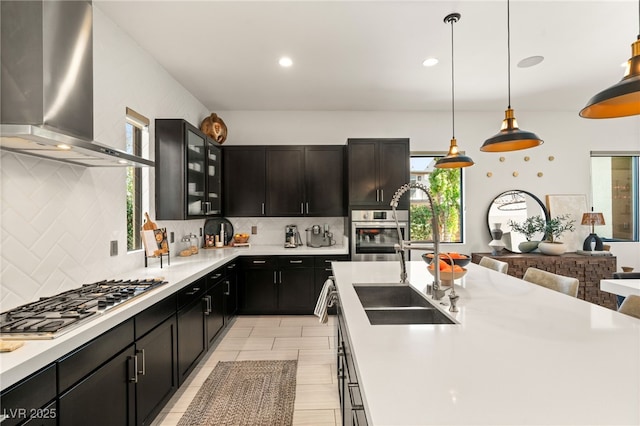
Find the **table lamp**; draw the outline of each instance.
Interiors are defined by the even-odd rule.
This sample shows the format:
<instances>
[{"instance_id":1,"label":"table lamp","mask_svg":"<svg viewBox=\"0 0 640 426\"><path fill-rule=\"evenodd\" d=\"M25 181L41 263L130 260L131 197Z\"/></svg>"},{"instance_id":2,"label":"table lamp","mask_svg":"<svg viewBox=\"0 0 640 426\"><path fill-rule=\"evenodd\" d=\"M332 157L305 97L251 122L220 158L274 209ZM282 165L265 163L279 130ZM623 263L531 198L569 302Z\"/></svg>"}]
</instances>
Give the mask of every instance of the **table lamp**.
<instances>
[{"instance_id":1,"label":"table lamp","mask_svg":"<svg viewBox=\"0 0 640 426\"><path fill-rule=\"evenodd\" d=\"M603 251L603 243L601 239L595 234L594 229L595 224L599 226L605 224L604 218L602 213L589 212L583 214L581 224L584 225L591 225L591 232L584 242L583 247L583 251L592 251L592 244L595 243L595 251Z\"/></svg>"}]
</instances>

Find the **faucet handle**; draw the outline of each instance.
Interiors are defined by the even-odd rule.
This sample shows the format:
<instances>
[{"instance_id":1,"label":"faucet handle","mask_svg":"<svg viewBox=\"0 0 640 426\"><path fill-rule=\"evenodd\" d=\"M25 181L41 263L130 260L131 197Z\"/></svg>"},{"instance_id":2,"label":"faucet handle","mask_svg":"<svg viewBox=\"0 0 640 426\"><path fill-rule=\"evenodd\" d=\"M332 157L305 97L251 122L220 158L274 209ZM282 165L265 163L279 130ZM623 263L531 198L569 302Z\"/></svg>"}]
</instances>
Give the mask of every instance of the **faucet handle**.
<instances>
[{"instance_id":1,"label":"faucet handle","mask_svg":"<svg viewBox=\"0 0 640 426\"><path fill-rule=\"evenodd\" d=\"M453 283L452 285L452 289L449 295L450 302L450 306L449 311L452 312L457 312L459 311L456 305L459 298L459 297L455 292L453 289Z\"/></svg>"}]
</instances>

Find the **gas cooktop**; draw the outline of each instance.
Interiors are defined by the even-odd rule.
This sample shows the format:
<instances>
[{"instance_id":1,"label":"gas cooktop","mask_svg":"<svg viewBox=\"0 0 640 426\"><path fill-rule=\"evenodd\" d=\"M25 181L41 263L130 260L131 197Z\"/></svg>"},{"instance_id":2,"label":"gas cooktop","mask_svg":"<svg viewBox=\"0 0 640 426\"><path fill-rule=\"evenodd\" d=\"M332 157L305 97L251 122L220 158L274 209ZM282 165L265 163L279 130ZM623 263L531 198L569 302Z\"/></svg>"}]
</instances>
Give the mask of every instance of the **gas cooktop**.
<instances>
[{"instance_id":1,"label":"gas cooktop","mask_svg":"<svg viewBox=\"0 0 640 426\"><path fill-rule=\"evenodd\" d=\"M126 280L107 280L89 284L49 297L42 298L38 301L26 304L0 314L0 339L49 339L54 338L72 329L76 326L107 311L120 306L147 291L166 283L161 279Z\"/></svg>"}]
</instances>

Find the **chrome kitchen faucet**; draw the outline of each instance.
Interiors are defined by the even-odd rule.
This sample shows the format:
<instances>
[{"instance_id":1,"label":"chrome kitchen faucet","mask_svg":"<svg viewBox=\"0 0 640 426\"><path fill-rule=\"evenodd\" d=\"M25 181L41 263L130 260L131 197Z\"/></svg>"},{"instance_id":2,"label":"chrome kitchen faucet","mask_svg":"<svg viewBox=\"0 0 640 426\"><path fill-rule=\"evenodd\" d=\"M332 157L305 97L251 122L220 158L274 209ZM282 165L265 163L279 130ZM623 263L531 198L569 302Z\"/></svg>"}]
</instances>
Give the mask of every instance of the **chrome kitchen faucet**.
<instances>
[{"instance_id":1,"label":"chrome kitchen faucet","mask_svg":"<svg viewBox=\"0 0 640 426\"><path fill-rule=\"evenodd\" d=\"M406 260L406 256L405 251L413 249L431 250L434 254L434 259L440 260L440 245L438 229L438 221L433 204L433 199L428 189L425 185L418 183L407 183L399 188L394 194L390 203L393 213L399 238L399 244L395 244L394 247L400 258L401 269L400 282L407 283ZM432 214L433 245L403 240L398 220L396 214L396 210L400 198L408 191L413 188L420 189L426 194L429 200L429 208ZM445 290L441 290L440 273L437 261L434 265L434 281L432 287L432 297L436 300L440 300L445 294ZM449 297L451 301L451 306L450 311L457 312L456 303L459 297L455 292L453 280ZM453 268L453 261L451 261L452 266Z\"/></svg>"}]
</instances>

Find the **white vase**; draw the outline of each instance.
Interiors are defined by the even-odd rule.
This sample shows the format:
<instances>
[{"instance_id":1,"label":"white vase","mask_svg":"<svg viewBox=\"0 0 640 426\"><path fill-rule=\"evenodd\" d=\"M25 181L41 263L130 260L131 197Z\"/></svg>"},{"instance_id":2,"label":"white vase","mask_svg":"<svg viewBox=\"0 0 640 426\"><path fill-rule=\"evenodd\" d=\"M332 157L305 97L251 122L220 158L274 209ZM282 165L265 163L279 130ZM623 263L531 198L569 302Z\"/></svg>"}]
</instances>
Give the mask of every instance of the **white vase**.
<instances>
[{"instance_id":1,"label":"white vase","mask_svg":"<svg viewBox=\"0 0 640 426\"><path fill-rule=\"evenodd\" d=\"M560 242L553 242L541 241L538 246L539 251L547 255L560 255L566 252L566 247L564 243Z\"/></svg>"}]
</instances>

